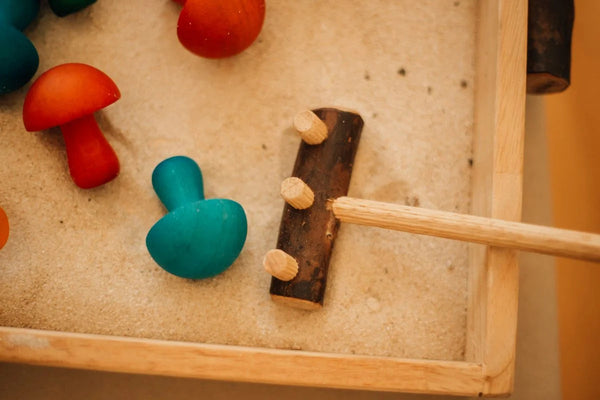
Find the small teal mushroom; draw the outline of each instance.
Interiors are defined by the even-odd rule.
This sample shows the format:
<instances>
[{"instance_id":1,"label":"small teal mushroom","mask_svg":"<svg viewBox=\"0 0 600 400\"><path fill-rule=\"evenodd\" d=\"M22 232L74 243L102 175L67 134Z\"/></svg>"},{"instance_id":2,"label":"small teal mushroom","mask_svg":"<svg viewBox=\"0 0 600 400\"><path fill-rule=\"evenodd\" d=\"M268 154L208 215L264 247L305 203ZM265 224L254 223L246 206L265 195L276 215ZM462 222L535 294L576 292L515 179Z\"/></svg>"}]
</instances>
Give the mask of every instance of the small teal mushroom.
<instances>
[{"instance_id":1,"label":"small teal mushroom","mask_svg":"<svg viewBox=\"0 0 600 400\"><path fill-rule=\"evenodd\" d=\"M11 92L25 85L34 75L39 65L39 59L37 51L31 42L22 32L37 16L40 7L39 0L0 0L0 94Z\"/></svg>"},{"instance_id":2,"label":"small teal mushroom","mask_svg":"<svg viewBox=\"0 0 600 400\"><path fill-rule=\"evenodd\" d=\"M247 222L244 210L239 203L226 199L204 199L202 172L195 161L187 157L177 156L162 161L155 169L152 176L152 183L155 191L166 208L168 213L151 228L146 238L146 245L151 256L163 269L179 277L197 279L212 277L224 271L237 259L244 245L247 233Z\"/></svg>"},{"instance_id":3,"label":"small teal mushroom","mask_svg":"<svg viewBox=\"0 0 600 400\"><path fill-rule=\"evenodd\" d=\"M76 12L96 2L96 0L49 0L48 2L53 12L59 17L63 17Z\"/></svg>"}]
</instances>

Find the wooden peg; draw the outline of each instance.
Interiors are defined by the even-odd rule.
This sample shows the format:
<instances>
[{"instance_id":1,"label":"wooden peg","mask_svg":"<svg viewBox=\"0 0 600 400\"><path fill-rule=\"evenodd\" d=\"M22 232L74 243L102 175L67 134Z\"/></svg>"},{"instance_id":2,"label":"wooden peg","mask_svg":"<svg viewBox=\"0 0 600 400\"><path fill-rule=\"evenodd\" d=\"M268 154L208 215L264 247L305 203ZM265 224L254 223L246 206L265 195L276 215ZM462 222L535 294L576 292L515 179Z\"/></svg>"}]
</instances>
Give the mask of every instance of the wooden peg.
<instances>
[{"instance_id":1,"label":"wooden peg","mask_svg":"<svg viewBox=\"0 0 600 400\"><path fill-rule=\"evenodd\" d=\"M307 110L297 114L294 119L294 126L299 133L304 142L310 145L317 145L322 143L328 136L328 129L325 123L312 111Z\"/></svg>"},{"instance_id":2,"label":"wooden peg","mask_svg":"<svg viewBox=\"0 0 600 400\"><path fill-rule=\"evenodd\" d=\"M266 254L263 260L263 265L266 271L270 273L273 276L282 281L289 281L297 275L298 271L298 263L292 256L281 250L277 249L273 249Z\"/></svg>"},{"instance_id":3,"label":"wooden peg","mask_svg":"<svg viewBox=\"0 0 600 400\"><path fill-rule=\"evenodd\" d=\"M285 201L293 207L300 210L308 208L314 203L314 193L310 187L303 181L299 178L295 177L289 177L282 182L280 194Z\"/></svg>"}]
</instances>

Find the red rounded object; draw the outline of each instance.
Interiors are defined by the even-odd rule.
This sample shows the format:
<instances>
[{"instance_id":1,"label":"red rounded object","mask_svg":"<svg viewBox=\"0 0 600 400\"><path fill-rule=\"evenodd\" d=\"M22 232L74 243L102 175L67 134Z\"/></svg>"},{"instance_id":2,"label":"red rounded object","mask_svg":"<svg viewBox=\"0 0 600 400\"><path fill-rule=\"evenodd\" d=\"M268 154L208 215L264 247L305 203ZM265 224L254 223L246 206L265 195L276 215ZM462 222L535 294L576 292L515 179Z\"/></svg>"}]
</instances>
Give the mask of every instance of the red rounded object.
<instances>
[{"instance_id":1,"label":"red rounded object","mask_svg":"<svg viewBox=\"0 0 600 400\"><path fill-rule=\"evenodd\" d=\"M2 208L0 208L0 249L5 245L8 239L9 233L9 222L6 214Z\"/></svg>"},{"instance_id":2,"label":"red rounded object","mask_svg":"<svg viewBox=\"0 0 600 400\"><path fill-rule=\"evenodd\" d=\"M111 104L120 98L120 93L116 85L107 75L95 68L85 64L70 63L57 66L45 72L33 83L26 96L23 109L23 119L25 127L28 131L38 131L60 125L65 141L70 173L75 183L82 188L92 188L103 184L113 179L118 175L120 168L118 159L114 151L102 134L92 113Z\"/></svg>"},{"instance_id":3,"label":"red rounded object","mask_svg":"<svg viewBox=\"0 0 600 400\"><path fill-rule=\"evenodd\" d=\"M40 75L30 88L25 98L23 110L23 117L25 128L29 131L38 131L61 125L92 113L113 103L120 98L119 90L113 81L101 71L87 64L69 63L54 67Z\"/></svg>"},{"instance_id":4,"label":"red rounded object","mask_svg":"<svg viewBox=\"0 0 600 400\"><path fill-rule=\"evenodd\" d=\"M265 13L265 0L174 0L180 3L185 3L179 18L177 31L180 42L190 51L200 56L208 58L222 58L232 56L241 52L252 44L262 29Z\"/></svg>"}]
</instances>

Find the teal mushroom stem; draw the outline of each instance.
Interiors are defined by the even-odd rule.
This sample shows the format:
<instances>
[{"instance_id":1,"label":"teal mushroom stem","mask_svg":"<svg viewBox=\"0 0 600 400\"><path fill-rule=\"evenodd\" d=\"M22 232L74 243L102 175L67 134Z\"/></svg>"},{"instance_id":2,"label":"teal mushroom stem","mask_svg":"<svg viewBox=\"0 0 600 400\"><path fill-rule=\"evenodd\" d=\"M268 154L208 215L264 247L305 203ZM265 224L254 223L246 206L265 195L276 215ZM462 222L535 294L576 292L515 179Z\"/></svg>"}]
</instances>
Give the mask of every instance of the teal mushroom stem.
<instances>
[{"instance_id":1,"label":"teal mushroom stem","mask_svg":"<svg viewBox=\"0 0 600 400\"><path fill-rule=\"evenodd\" d=\"M227 199L204 199L202 172L192 159L182 156L177 156L165 160L156 167L152 176L152 183L155 191L168 213L151 228L146 238L146 244L151 257L166 271L180 277L198 279L214 276L226 270L238 257L243 247L247 232L247 222L245 213L240 203Z\"/></svg>"},{"instance_id":2,"label":"teal mushroom stem","mask_svg":"<svg viewBox=\"0 0 600 400\"><path fill-rule=\"evenodd\" d=\"M11 92L25 85L34 75L39 65L39 56L33 44L22 32L36 17L40 8L39 0L0 0L0 94Z\"/></svg>"},{"instance_id":3,"label":"teal mushroom stem","mask_svg":"<svg viewBox=\"0 0 600 400\"><path fill-rule=\"evenodd\" d=\"M204 200L203 180L200 168L192 159L182 156L178 156L166 160L159 164L155 169L152 176L152 182L154 190L165 207L170 212L182 206Z\"/></svg>"}]
</instances>

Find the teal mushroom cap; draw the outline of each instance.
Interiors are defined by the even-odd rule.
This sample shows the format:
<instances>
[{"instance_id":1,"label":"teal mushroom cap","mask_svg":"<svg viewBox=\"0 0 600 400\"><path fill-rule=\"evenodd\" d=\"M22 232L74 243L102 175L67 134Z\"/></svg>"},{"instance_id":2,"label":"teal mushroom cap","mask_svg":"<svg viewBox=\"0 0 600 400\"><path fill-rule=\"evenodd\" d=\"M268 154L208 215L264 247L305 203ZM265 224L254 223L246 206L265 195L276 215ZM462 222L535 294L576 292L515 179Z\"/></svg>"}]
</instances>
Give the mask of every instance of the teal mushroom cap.
<instances>
[{"instance_id":1,"label":"teal mushroom cap","mask_svg":"<svg viewBox=\"0 0 600 400\"><path fill-rule=\"evenodd\" d=\"M83 9L96 2L96 0L49 0L48 2L53 12L59 17L63 17L76 12Z\"/></svg>"},{"instance_id":2,"label":"teal mushroom cap","mask_svg":"<svg viewBox=\"0 0 600 400\"><path fill-rule=\"evenodd\" d=\"M228 199L204 199L202 174L200 168L192 159L182 156L177 156L165 160L156 167L152 176L152 182L155 192L169 212L151 228L146 238L146 245L151 256L163 269L179 277L197 279L212 277L224 271L237 259L244 245L247 233L247 219L243 208L239 203Z\"/></svg>"},{"instance_id":3,"label":"teal mushroom cap","mask_svg":"<svg viewBox=\"0 0 600 400\"><path fill-rule=\"evenodd\" d=\"M27 27L36 17L40 8L39 0L0 0L0 94L11 92L25 85L35 74L39 65L39 59L37 51L31 42L21 31Z\"/></svg>"}]
</instances>

